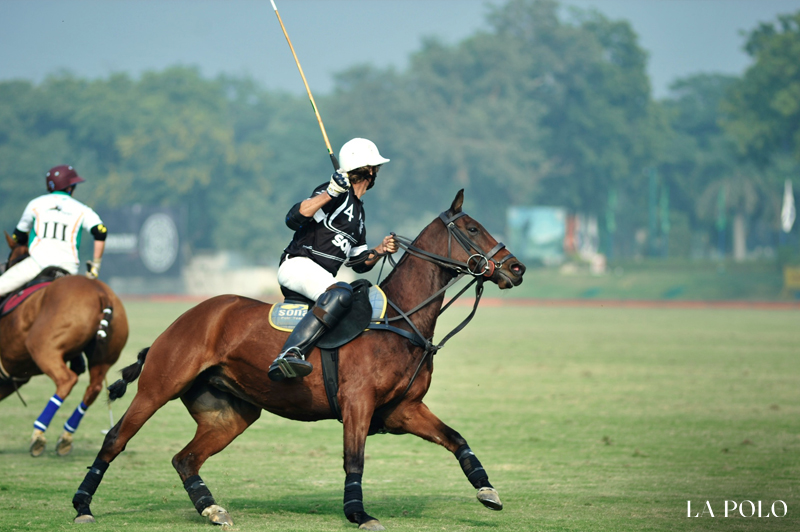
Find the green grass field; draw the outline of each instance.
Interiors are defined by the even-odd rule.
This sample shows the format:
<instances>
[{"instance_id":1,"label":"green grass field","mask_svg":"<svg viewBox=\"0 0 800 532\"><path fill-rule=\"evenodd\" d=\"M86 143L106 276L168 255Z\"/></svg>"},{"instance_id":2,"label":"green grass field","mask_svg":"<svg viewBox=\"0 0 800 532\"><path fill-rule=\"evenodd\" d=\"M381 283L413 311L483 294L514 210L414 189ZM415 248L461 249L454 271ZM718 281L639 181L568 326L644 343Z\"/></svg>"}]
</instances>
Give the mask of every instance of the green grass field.
<instances>
[{"instance_id":1,"label":"green grass field","mask_svg":"<svg viewBox=\"0 0 800 532\"><path fill-rule=\"evenodd\" d=\"M718 264L711 262L695 264L685 262L674 267L647 263L642 264L628 263L620 265L611 265L605 275L592 275L585 271L565 275L554 268L530 268L525 276L526 280L518 289L503 292L501 296L511 298L540 298L555 299L572 298L583 299L709 301L733 300L742 301L800 301L800 291L785 289L782 271L776 265L768 263Z\"/></svg>"},{"instance_id":2,"label":"green grass field","mask_svg":"<svg viewBox=\"0 0 800 532\"><path fill-rule=\"evenodd\" d=\"M747 530L800 530L800 311L525 307L481 308L475 320L436 356L434 380L426 401L436 414L465 437L486 468L506 507L501 513L482 508L454 458L443 449L412 436L375 435L368 440L364 484L365 508L390 530L506 531ZM230 511L238 531L355 531L342 515L341 425L334 421L301 424L266 414L222 453L208 460L201 473L219 503ZM87 383L84 375L48 430L50 445L44 456L35 460L26 452L33 421L54 390L48 378L39 376L21 390L30 406L26 409L14 395L0 404L0 464L0 530L74 530L71 498L93 460L109 422L105 403L93 405L76 436L75 451L65 459L56 457L51 447ZM99 522L89 530L212 530L194 510L169 460L192 438L195 424L178 401L159 411L112 464L91 506ZM132 338L111 378L190 304L129 302ZM762 502L765 514L774 500L786 501L786 517L724 517L725 500ZM462 307L449 310L440 326L440 336L469 310ZM698 513L708 500L716 517L687 518L687 500ZM112 411L117 420L135 392L134 385Z\"/></svg>"}]
</instances>

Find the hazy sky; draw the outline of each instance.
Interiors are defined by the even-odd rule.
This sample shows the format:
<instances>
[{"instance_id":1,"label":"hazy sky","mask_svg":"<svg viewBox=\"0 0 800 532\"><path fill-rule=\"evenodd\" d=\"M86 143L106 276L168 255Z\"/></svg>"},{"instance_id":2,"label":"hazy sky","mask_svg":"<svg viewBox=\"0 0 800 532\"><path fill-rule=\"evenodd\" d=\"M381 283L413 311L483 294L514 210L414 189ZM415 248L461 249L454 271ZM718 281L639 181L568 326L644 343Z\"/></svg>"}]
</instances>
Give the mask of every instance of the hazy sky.
<instances>
[{"instance_id":1,"label":"hazy sky","mask_svg":"<svg viewBox=\"0 0 800 532\"><path fill-rule=\"evenodd\" d=\"M27 79L39 82L47 75L64 69L82 77L104 77L113 72L125 71L133 75L174 65L198 65L207 77L222 73L252 76L268 88L304 93L304 87L269 0L0 0L0 80ZM332 75L358 63L403 69L424 38L433 36L451 45L485 27L487 4L503 4L503 0L275 0L312 90L317 95L332 90ZM596 9L613 19L628 19L650 55L648 67L656 97L664 97L669 84L677 78L699 72L742 73L750 60L742 50L744 38L739 32L754 28L758 22L774 20L777 14L800 11L800 0L563 0L563 4Z\"/></svg>"}]
</instances>

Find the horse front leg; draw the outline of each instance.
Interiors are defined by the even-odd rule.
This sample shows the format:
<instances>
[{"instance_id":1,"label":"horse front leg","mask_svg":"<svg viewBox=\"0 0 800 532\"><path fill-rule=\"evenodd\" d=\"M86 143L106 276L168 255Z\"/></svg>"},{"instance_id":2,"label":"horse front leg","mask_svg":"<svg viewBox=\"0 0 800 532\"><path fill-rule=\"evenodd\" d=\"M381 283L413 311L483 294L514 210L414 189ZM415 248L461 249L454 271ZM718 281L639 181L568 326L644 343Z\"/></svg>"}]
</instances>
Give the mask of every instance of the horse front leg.
<instances>
[{"instance_id":1,"label":"horse front leg","mask_svg":"<svg viewBox=\"0 0 800 532\"><path fill-rule=\"evenodd\" d=\"M345 515L350 522L357 523L360 530L380 531L385 529L378 520L365 512L363 504L362 484L365 456L365 445L371 419L374 409L373 404L366 401L347 401L342 407L344 444L344 468L346 475L345 479L343 508Z\"/></svg>"},{"instance_id":2,"label":"horse front leg","mask_svg":"<svg viewBox=\"0 0 800 532\"><path fill-rule=\"evenodd\" d=\"M388 429L393 432L405 432L413 434L444 447L454 454L469 482L478 490L476 495L478 500L488 508L494 510L502 510L503 506L498 494L489 481L488 476L481 463L460 434L448 426L432 413L423 402L415 402L401 405L384 419Z\"/></svg>"}]
</instances>

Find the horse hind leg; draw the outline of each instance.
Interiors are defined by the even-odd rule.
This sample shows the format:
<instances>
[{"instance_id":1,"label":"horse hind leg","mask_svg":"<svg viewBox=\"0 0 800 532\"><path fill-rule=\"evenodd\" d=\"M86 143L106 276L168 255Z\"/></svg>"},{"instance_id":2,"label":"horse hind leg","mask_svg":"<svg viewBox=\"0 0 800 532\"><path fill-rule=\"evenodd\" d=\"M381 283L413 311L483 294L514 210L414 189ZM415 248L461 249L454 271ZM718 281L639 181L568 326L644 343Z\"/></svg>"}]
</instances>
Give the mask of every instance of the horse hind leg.
<instances>
[{"instance_id":1,"label":"horse hind leg","mask_svg":"<svg viewBox=\"0 0 800 532\"><path fill-rule=\"evenodd\" d=\"M29 451L32 457L39 457L44 453L46 445L46 439L44 435L50 423L78 380L78 376L68 368L59 355L44 363L37 361L40 367L53 381L56 385L56 392L50 399L34 422Z\"/></svg>"},{"instance_id":2,"label":"horse hind leg","mask_svg":"<svg viewBox=\"0 0 800 532\"><path fill-rule=\"evenodd\" d=\"M168 389L163 389L161 393L149 393L141 388L118 423L109 431L95 460L73 498L73 506L78 513L74 523L91 523L95 521L90 508L92 498L102 480L103 476L110 464L125 448L128 442L141 428L152 415L172 398ZM149 389L158 389L154 387Z\"/></svg>"},{"instance_id":3,"label":"horse hind leg","mask_svg":"<svg viewBox=\"0 0 800 532\"><path fill-rule=\"evenodd\" d=\"M197 429L194 438L173 458L172 463L178 473L189 496L196 510L213 524L230 526L234 523L227 511L218 505L210 491L199 475L199 470L207 459L221 451L249 426L259 418L261 409L231 394L216 388L207 381L198 380L181 399L197 423Z\"/></svg>"},{"instance_id":4,"label":"horse hind leg","mask_svg":"<svg viewBox=\"0 0 800 532\"><path fill-rule=\"evenodd\" d=\"M101 365L92 366L89 371L90 381L84 393L81 404L77 406L70 417L65 423L63 427L63 431L56 444L56 454L59 456L67 456L72 450L73 436L83 418L87 409L94 403L101 392L103 387L103 381L110 367L108 364L99 364Z\"/></svg>"},{"instance_id":5,"label":"horse hind leg","mask_svg":"<svg viewBox=\"0 0 800 532\"><path fill-rule=\"evenodd\" d=\"M390 413L384 421L391 432L405 432L414 434L424 439L443 446L454 454L468 480L477 490L476 497L486 507L493 510L502 510L503 506L498 494L489 481L488 476L481 463L472 451L463 437L457 432L444 423L430 411L424 403L417 402L409 404L402 405Z\"/></svg>"}]
</instances>

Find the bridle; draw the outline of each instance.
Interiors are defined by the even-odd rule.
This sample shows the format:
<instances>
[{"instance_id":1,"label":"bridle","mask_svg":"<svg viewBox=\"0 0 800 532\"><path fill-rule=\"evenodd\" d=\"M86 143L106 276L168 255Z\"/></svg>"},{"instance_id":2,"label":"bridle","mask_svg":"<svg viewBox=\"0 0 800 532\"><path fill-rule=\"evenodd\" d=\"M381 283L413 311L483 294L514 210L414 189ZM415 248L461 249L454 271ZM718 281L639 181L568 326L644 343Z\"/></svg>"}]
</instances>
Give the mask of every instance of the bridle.
<instances>
[{"instance_id":1,"label":"bridle","mask_svg":"<svg viewBox=\"0 0 800 532\"><path fill-rule=\"evenodd\" d=\"M460 212L448 217L446 212L439 214L439 219L443 222L448 232L448 256L444 257L430 253L415 246L407 239L393 234L398 244L411 254L455 271L459 275L470 275L474 277L490 278L497 268L501 268L507 260L515 257L510 253L499 262L494 260L494 256L506 246L500 241L488 252L484 252L474 244L472 240L454 222L467 214ZM468 254L467 262L463 262L452 259L452 243L454 239Z\"/></svg>"},{"instance_id":2,"label":"bridle","mask_svg":"<svg viewBox=\"0 0 800 532\"><path fill-rule=\"evenodd\" d=\"M438 255L415 246L410 239L391 233L395 241L406 253L455 272L454 278L443 287L412 309L405 312L389 299L388 303L399 315L392 318L384 318L383 323L373 328L386 328L395 332L402 331L401 335L408 337L414 344L424 348L428 352L435 354L453 336L464 328L474 316L482 296L484 281L492 276L497 268L502 267L505 262L514 256L510 253L500 261L495 261L494 256L506 246L500 241L488 252L483 252L454 222L467 214L462 211L449 216L447 212L442 212L439 217L448 232L447 256ZM439 316L472 285L476 284L475 303L470 314L438 344L433 344L432 339L425 338L413 323L409 316L423 308L442 294L467 274L474 278L439 310ZM466 262L452 259L453 239L469 254ZM390 326L389 322L403 319L411 327L415 334ZM397 264L389 253L384 253L384 260L388 259L394 268ZM383 268L382 264L379 279Z\"/></svg>"},{"instance_id":3,"label":"bridle","mask_svg":"<svg viewBox=\"0 0 800 532\"><path fill-rule=\"evenodd\" d=\"M447 257L418 248L410 239L391 233L395 241L406 253L454 272L454 278L440 289L409 311L403 311L392 301L387 298L388 304L399 314L391 318L385 317L378 323L370 323L367 329L391 331L408 339L413 345L423 348L424 352L404 392L395 398L392 403L401 400L412 386L422 366L429 356L435 355L449 339L462 330L474 317L481 299L485 280L489 278L510 259L516 258L510 253L498 262L494 257L506 246L500 241L490 251L484 252L474 244L467 234L458 227L454 222L467 214L462 211L449 216L447 211L438 215L448 232ZM426 306L445 292L466 275L472 276L472 280L441 308L438 315L442 314L471 286L475 284L475 302L469 315L437 344L432 343L433 338L425 338L413 322L410 316ZM466 262L452 259L453 239L466 251L468 257ZM388 252L377 254L383 257L378 279L379 283L387 259L394 269L398 264ZM413 332L395 327L392 323L403 319ZM349 261L345 264L349 266L366 261L367 257L354 261Z\"/></svg>"}]
</instances>

